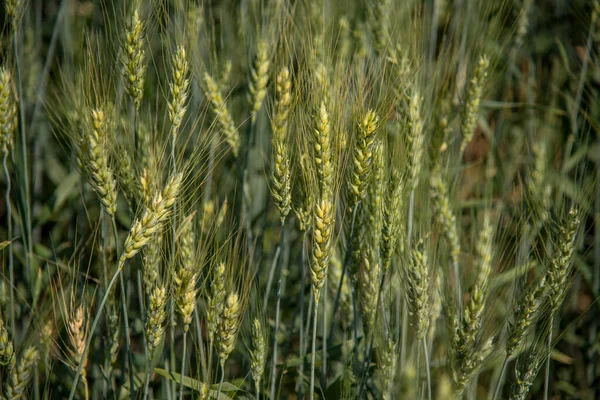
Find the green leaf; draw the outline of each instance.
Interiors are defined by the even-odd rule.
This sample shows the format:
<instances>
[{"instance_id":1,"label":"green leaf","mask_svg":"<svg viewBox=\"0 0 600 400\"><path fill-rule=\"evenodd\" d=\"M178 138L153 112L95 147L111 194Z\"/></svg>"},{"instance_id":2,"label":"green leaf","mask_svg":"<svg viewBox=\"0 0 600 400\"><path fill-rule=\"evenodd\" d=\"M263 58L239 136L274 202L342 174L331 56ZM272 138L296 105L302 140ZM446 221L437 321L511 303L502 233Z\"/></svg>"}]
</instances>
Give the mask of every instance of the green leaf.
<instances>
[{"instance_id":1,"label":"green leaf","mask_svg":"<svg viewBox=\"0 0 600 400\"><path fill-rule=\"evenodd\" d=\"M55 191L55 200L54 207L53 211L56 212L75 191L76 186L79 181L80 177L79 173L77 171L73 171L59 184Z\"/></svg>"},{"instance_id":2,"label":"green leaf","mask_svg":"<svg viewBox=\"0 0 600 400\"><path fill-rule=\"evenodd\" d=\"M242 389L229 382L224 382L222 386L222 390L218 400L228 400L232 399L224 393L243 391ZM174 372L170 372L165 370L161 368L157 368L153 371L159 375L178 383L181 383L181 374ZM186 387L196 391L200 391L205 384L198 380L185 376L183 378L183 385ZM212 398L217 398L218 388L219 384L215 384L210 386L211 387L210 394Z\"/></svg>"}]
</instances>

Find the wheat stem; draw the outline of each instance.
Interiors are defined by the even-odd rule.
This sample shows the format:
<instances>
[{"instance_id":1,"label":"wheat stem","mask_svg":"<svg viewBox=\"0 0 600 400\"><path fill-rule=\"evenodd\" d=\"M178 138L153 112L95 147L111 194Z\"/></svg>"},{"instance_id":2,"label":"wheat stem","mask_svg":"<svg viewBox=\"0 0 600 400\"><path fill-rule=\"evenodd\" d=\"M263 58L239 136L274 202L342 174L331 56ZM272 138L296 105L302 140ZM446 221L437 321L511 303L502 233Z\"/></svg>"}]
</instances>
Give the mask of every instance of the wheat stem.
<instances>
[{"instance_id":1,"label":"wheat stem","mask_svg":"<svg viewBox=\"0 0 600 400\"><path fill-rule=\"evenodd\" d=\"M224 367L224 363L221 363L221 376L219 384L216 398L219 399L222 390L222 386L224 381L225 370Z\"/></svg>"},{"instance_id":2,"label":"wheat stem","mask_svg":"<svg viewBox=\"0 0 600 400\"><path fill-rule=\"evenodd\" d=\"M179 393L179 400L183 400L183 379L185 375L185 366L186 354L187 330L184 330L183 337L183 348L182 352L181 369L180 368L181 373L181 377Z\"/></svg>"},{"instance_id":3,"label":"wheat stem","mask_svg":"<svg viewBox=\"0 0 600 400\"><path fill-rule=\"evenodd\" d=\"M492 400L496 400L497 399L503 385L502 384L503 379L506 368L508 364L509 357L507 353L504 359L503 364L501 368L497 383L495 388Z\"/></svg>"},{"instance_id":4,"label":"wheat stem","mask_svg":"<svg viewBox=\"0 0 600 400\"><path fill-rule=\"evenodd\" d=\"M6 190L5 194L6 214L7 231L9 244L8 245L8 256L9 278L10 302L10 315L11 333L12 337L15 337L15 327L14 292L14 271L13 260L12 237L12 210L10 201L11 181L9 172L7 166L8 151L5 149L3 159L3 167L6 180Z\"/></svg>"},{"instance_id":5,"label":"wheat stem","mask_svg":"<svg viewBox=\"0 0 600 400\"><path fill-rule=\"evenodd\" d=\"M427 379L427 384L428 400L432 400L432 388L431 379L430 364L428 348L426 336L423 336L422 340L424 353L425 364Z\"/></svg>"},{"instance_id":6,"label":"wheat stem","mask_svg":"<svg viewBox=\"0 0 600 400\"><path fill-rule=\"evenodd\" d=\"M551 358L550 353L552 349L552 339L554 320L554 312L550 312L550 319L548 324L549 328L547 343L548 351L548 356L546 359L545 367L544 386L544 400L548 400L549 394L550 367Z\"/></svg>"},{"instance_id":7,"label":"wheat stem","mask_svg":"<svg viewBox=\"0 0 600 400\"><path fill-rule=\"evenodd\" d=\"M282 288L283 251L282 251L284 244L285 217L281 223L281 230L279 248L280 249L277 264L278 262L277 271L277 283L276 304L275 323L274 330L272 366L270 395L270 399L275 399L277 370L276 365L277 365L278 347L278 336L280 321L280 315Z\"/></svg>"},{"instance_id":8,"label":"wheat stem","mask_svg":"<svg viewBox=\"0 0 600 400\"><path fill-rule=\"evenodd\" d=\"M311 361L311 367L310 390L310 400L314 400L314 393L315 375L316 353L316 343L318 315L318 302L315 297L314 307L313 326L312 344Z\"/></svg>"}]
</instances>

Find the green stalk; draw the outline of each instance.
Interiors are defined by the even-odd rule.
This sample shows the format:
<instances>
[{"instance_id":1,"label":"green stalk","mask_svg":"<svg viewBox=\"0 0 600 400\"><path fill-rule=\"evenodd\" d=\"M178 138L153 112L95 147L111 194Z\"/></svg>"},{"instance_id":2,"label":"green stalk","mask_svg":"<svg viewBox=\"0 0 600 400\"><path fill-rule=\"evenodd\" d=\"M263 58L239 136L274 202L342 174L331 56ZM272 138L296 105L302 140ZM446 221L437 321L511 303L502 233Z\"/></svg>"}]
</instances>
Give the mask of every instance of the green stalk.
<instances>
[{"instance_id":1,"label":"green stalk","mask_svg":"<svg viewBox=\"0 0 600 400\"><path fill-rule=\"evenodd\" d=\"M278 258L277 277L276 310L274 332L274 336L271 379L270 398L275 399L277 371L276 364L277 366L278 344L278 334L280 322L280 315L282 287L283 250L284 242L285 217L281 223L281 230L279 248L280 249Z\"/></svg>"},{"instance_id":2,"label":"green stalk","mask_svg":"<svg viewBox=\"0 0 600 400\"><path fill-rule=\"evenodd\" d=\"M18 103L19 117L20 155L20 168L21 181L20 188L24 195L22 201L25 230L26 232L25 245L27 249L26 254L26 269L30 279L34 293L37 286L36 282L31 282L32 279L37 279L37 274L33 274L31 261L32 247L31 239L32 239L31 215L29 182L28 173L27 140L25 122L25 114L23 106L20 100ZM13 37L14 54L16 67L17 79L17 99L23 99L22 81L21 76L20 60L18 48L18 30L15 30ZM34 298L33 309L37 299Z\"/></svg>"},{"instance_id":3,"label":"green stalk","mask_svg":"<svg viewBox=\"0 0 600 400\"><path fill-rule=\"evenodd\" d=\"M183 400L183 378L185 375L185 368L186 346L187 332L187 328L184 328L183 339L183 348L181 364L181 377L179 393L179 400Z\"/></svg>"},{"instance_id":4,"label":"green stalk","mask_svg":"<svg viewBox=\"0 0 600 400\"><path fill-rule=\"evenodd\" d=\"M423 338L423 344L424 354L426 373L427 378L428 400L432 400L432 388L431 381L430 364L428 348L426 337L426 334Z\"/></svg>"},{"instance_id":5,"label":"green stalk","mask_svg":"<svg viewBox=\"0 0 600 400\"><path fill-rule=\"evenodd\" d=\"M10 298L10 312L11 336L15 338L15 329L16 321L15 323L14 296L14 273L13 260L12 237L13 236L12 229L12 210L10 201L11 181L7 165L8 150L5 150L3 158L3 167L7 183L5 195L6 210L7 212L6 219L8 234L8 242L9 240L8 249L9 282Z\"/></svg>"},{"instance_id":6,"label":"green stalk","mask_svg":"<svg viewBox=\"0 0 600 400\"><path fill-rule=\"evenodd\" d=\"M550 354L552 347L552 337L554 321L554 312L552 312L550 316L549 326L548 341L547 343L548 347L548 356L546 360L545 372L544 383L544 400L548 400L549 392L550 367L551 358Z\"/></svg>"},{"instance_id":7,"label":"green stalk","mask_svg":"<svg viewBox=\"0 0 600 400\"><path fill-rule=\"evenodd\" d=\"M314 392L315 374L316 352L316 339L318 316L318 303L316 300L314 303L313 330L312 341L311 364L310 392L310 400L314 400Z\"/></svg>"},{"instance_id":8,"label":"green stalk","mask_svg":"<svg viewBox=\"0 0 600 400\"><path fill-rule=\"evenodd\" d=\"M130 392L132 398L135 398L134 373L132 356L131 349L130 331L129 328L127 306L127 299L125 289L125 281L122 273L119 275L120 279L120 290L124 323L124 330L126 346L126 350L130 372L129 374ZM115 244L116 254L120 254L118 246L118 234L115 217L112 214L111 219Z\"/></svg>"}]
</instances>

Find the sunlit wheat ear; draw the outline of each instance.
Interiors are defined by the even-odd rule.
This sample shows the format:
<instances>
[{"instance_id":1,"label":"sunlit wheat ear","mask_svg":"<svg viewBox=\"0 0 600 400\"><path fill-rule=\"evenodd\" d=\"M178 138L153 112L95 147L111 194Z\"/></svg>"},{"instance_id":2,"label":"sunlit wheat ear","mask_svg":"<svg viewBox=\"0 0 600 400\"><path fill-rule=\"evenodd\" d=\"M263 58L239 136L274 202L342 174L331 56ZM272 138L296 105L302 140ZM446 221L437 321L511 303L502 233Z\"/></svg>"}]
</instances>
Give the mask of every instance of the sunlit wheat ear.
<instances>
[{"instance_id":1,"label":"sunlit wheat ear","mask_svg":"<svg viewBox=\"0 0 600 400\"><path fill-rule=\"evenodd\" d=\"M123 73L126 83L125 87L127 92L131 98L136 109L139 108L143 95L144 84L146 72L145 48L145 33L146 27L144 23L140 18L138 10L136 9L131 19L125 35L125 40L123 44L123 51L124 53L122 61L123 65Z\"/></svg>"},{"instance_id":2,"label":"sunlit wheat ear","mask_svg":"<svg viewBox=\"0 0 600 400\"><path fill-rule=\"evenodd\" d=\"M149 359L151 359L156 348L158 347L164 336L166 314L165 307L167 299L167 296L165 288L159 285L154 285L149 296L149 303L147 311L147 317L145 326L146 340L146 352Z\"/></svg>"},{"instance_id":3,"label":"sunlit wheat ear","mask_svg":"<svg viewBox=\"0 0 600 400\"><path fill-rule=\"evenodd\" d=\"M459 261L460 251L460 243L457 231L456 218L450 206L447 186L442 178L441 172L439 166L432 171L430 183L430 193L437 221L441 226L443 235L449 246L451 261L457 265Z\"/></svg>"},{"instance_id":4,"label":"sunlit wheat ear","mask_svg":"<svg viewBox=\"0 0 600 400\"><path fill-rule=\"evenodd\" d=\"M92 185L98 196L106 212L111 216L115 214L117 205L117 184L113 172L109 166L109 162L107 150L108 124L105 112L101 109L92 109L90 115L90 126L83 139L83 153L81 156L81 164L89 173L92 180Z\"/></svg>"},{"instance_id":5,"label":"sunlit wheat ear","mask_svg":"<svg viewBox=\"0 0 600 400\"><path fill-rule=\"evenodd\" d=\"M208 300L207 313L207 329L210 342L213 343L215 339L226 295L225 282L225 263L219 263L213 272L212 277L211 294Z\"/></svg>"},{"instance_id":6,"label":"sunlit wheat ear","mask_svg":"<svg viewBox=\"0 0 600 400\"><path fill-rule=\"evenodd\" d=\"M322 199L331 199L333 192L333 180L334 176L333 171L331 147L332 137L330 130L330 122L326 102L321 102L320 106L315 116L315 124L314 135L315 139L314 148L314 157L316 165L318 182L319 182Z\"/></svg>"},{"instance_id":7,"label":"sunlit wheat ear","mask_svg":"<svg viewBox=\"0 0 600 400\"><path fill-rule=\"evenodd\" d=\"M418 185L422 167L422 160L423 156L425 139L424 134L424 123L421 108L421 104L423 100L418 91L414 90L412 95L409 100L408 113L407 151L406 155L407 159L406 169L408 177L407 185L410 190L414 191Z\"/></svg>"},{"instance_id":8,"label":"sunlit wheat ear","mask_svg":"<svg viewBox=\"0 0 600 400\"><path fill-rule=\"evenodd\" d=\"M532 346L532 348L528 350L526 354L517 361L515 369L516 381L512 389L509 399L512 400L525 400L545 359L544 351L536 347L538 346Z\"/></svg>"},{"instance_id":9,"label":"sunlit wheat ear","mask_svg":"<svg viewBox=\"0 0 600 400\"><path fill-rule=\"evenodd\" d=\"M9 337L9 333L3 321L0 315L0 366L6 366L14 364L14 349L13 344Z\"/></svg>"},{"instance_id":10,"label":"sunlit wheat ear","mask_svg":"<svg viewBox=\"0 0 600 400\"><path fill-rule=\"evenodd\" d=\"M176 174L170 178L162 193L157 193L152 202L146 209L141 218L136 219L132 226L128 236L125 241L124 250L120 258L120 264L122 264L128 259L132 258L145 246L149 243L153 235L161 231L164 223L168 217L172 206L175 202L182 182L183 174Z\"/></svg>"},{"instance_id":11,"label":"sunlit wheat ear","mask_svg":"<svg viewBox=\"0 0 600 400\"><path fill-rule=\"evenodd\" d=\"M234 348L240 323L241 306L239 297L237 293L230 293L227 298L223 308L219 323L216 337L217 349L221 367L224 367L226 361Z\"/></svg>"},{"instance_id":12,"label":"sunlit wheat ear","mask_svg":"<svg viewBox=\"0 0 600 400\"><path fill-rule=\"evenodd\" d=\"M431 306L429 299L429 276L427 254L425 251L423 242L419 241L410 253L410 258L403 269L405 290L407 302L416 332L417 341L421 341L427 332L429 321L429 315Z\"/></svg>"},{"instance_id":13,"label":"sunlit wheat ear","mask_svg":"<svg viewBox=\"0 0 600 400\"><path fill-rule=\"evenodd\" d=\"M479 111L482 92L486 81L489 64L490 61L487 55L482 55L479 60L469 84L466 95L465 102L461 117L461 123L460 130L462 138L460 149L460 153L462 154L472 139L476 128Z\"/></svg>"},{"instance_id":14,"label":"sunlit wheat ear","mask_svg":"<svg viewBox=\"0 0 600 400\"><path fill-rule=\"evenodd\" d=\"M559 228L560 230L556 241L556 245L550 266L547 272L548 296L552 312L553 313L557 312L563 301L568 289L568 280L572 269L573 261L573 255L575 251L575 242L577 230L580 222L580 217L577 209L572 208L569 212L566 222Z\"/></svg>"},{"instance_id":15,"label":"sunlit wheat ear","mask_svg":"<svg viewBox=\"0 0 600 400\"><path fill-rule=\"evenodd\" d=\"M268 50L269 50L267 42L263 40L259 40L257 46L255 58L252 65L251 72L251 78L249 82L249 94L248 98L251 108L251 118L254 123L256 117L261 108L263 100L267 93L266 89L268 82L269 69L270 65Z\"/></svg>"},{"instance_id":16,"label":"sunlit wheat ear","mask_svg":"<svg viewBox=\"0 0 600 400\"><path fill-rule=\"evenodd\" d=\"M87 310L81 305L74 309L66 322L69 340L69 351L74 363L72 368L76 369L82 363L82 379L85 383L86 375L87 358L83 360L85 346L89 330L89 322L87 316Z\"/></svg>"},{"instance_id":17,"label":"sunlit wheat ear","mask_svg":"<svg viewBox=\"0 0 600 400\"><path fill-rule=\"evenodd\" d=\"M388 338L386 344L377 351L378 355L377 360L378 358L376 380L383 399L390 399L390 391L396 372L396 365L397 361L396 346L392 339Z\"/></svg>"},{"instance_id":18,"label":"sunlit wheat ear","mask_svg":"<svg viewBox=\"0 0 600 400\"><path fill-rule=\"evenodd\" d=\"M514 355L523 343L530 327L533 323L543 301L544 292L546 288L546 276L544 275L534 282L523 294L516 306L514 313L514 322L510 324L508 329L507 348L506 352L508 357Z\"/></svg>"},{"instance_id":19,"label":"sunlit wheat ear","mask_svg":"<svg viewBox=\"0 0 600 400\"><path fill-rule=\"evenodd\" d=\"M260 385L265 366L267 351L264 334L264 330L261 322L258 318L254 318L252 325L252 349L250 353L251 357L251 363L250 367L256 388L256 393L259 393L260 389Z\"/></svg>"},{"instance_id":20,"label":"sunlit wheat ear","mask_svg":"<svg viewBox=\"0 0 600 400\"><path fill-rule=\"evenodd\" d=\"M7 400L16 400L25 398L27 388L39 361L39 351L33 346L29 346L19 358L18 366L12 369L5 385L5 395Z\"/></svg>"},{"instance_id":21,"label":"sunlit wheat ear","mask_svg":"<svg viewBox=\"0 0 600 400\"><path fill-rule=\"evenodd\" d=\"M310 270L313 287L313 291L315 298L315 302L318 303L320 298L321 290L324 284L330 257L334 223L334 211L333 206L330 200L324 199L319 202L315 207L313 223L312 261L310 264Z\"/></svg>"},{"instance_id":22,"label":"sunlit wheat ear","mask_svg":"<svg viewBox=\"0 0 600 400\"><path fill-rule=\"evenodd\" d=\"M14 117L16 110L16 103L15 98L12 94L13 87L11 73L4 66L0 70L0 150L7 153L12 145L14 129L15 131Z\"/></svg>"},{"instance_id":23,"label":"sunlit wheat ear","mask_svg":"<svg viewBox=\"0 0 600 400\"><path fill-rule=\"evenodd\" d=\"M180 264L175 273L173 279L175 287L175 300L177 309L182 319L184 326L184 331L187 332L192 319L192 315L194 310L197 291L196 287L199 275L194 258L195 244L195 235L193 231L191 223L187 223L184 227L181 237L179 249L180 251Z\"/></svg>"},{"instance_id":24,"label":"sunlit wheat ear","mask_svg":"<svg viewBox=\"0 0 600 400\"><path fill-rule=\"evenodd\" d=\"M381 241L381 257L384 270L387 270L396 251L403 252L403 238L400 236L402 232L402 226L403 206L401 199L404 187L404 181L398 169L392 165L392 171L386 186L385 203L383 210Z\"/></svg>"},{"instance_id":25,"label":"sunlit wheat ear","mask_svg":"<svg viewBox=\"0 0 600 400\"><path fill-rule=\"evenodd\" d=\"M237 157L240 144L240 140L239 133L236 129L233 119L227 107L218 83L207 73L205 73L204 78L206 92L205 93L206 97L209 98L212 107L212 111L215 115L216 121L224 135L225 139L232 149L233 154Z\"/></svg>"},{"instance_id":26,"label":"sunlit wheat ear","mask_svg":"<svg viewBox=\"0 0 600 400\"><path fill-rule=\"evenodd\" d=\"M185 50L182 46L178 46L173 61L173 72L172 81L169 85L171 94L171 98L168 104L169 119L171 123L171 133L176 139L180 127L187 109L187 102L189 94L189 90L190 80L188 76L189 66Z\"/></svg>"},{"instance_id":27,"label":"sunlit wheat ear","mask_svg":"<svg viewBox=\"0 0 600 400\"><path fill-rule=\"evenodd\" d=\"M368 110L359 122L357 140L353 150L352 166L352 170L349 183L349 188L351 193L349 201L349 209L353 210L356 204L364 198L368 184L372 167L373 153L373 147L376 129L379 122L379 118L373 110Z\"/></svg>"},{"instance_id":28,"label":"sunlit wheat ear","mask_svg":"<svg viewBox=\"0 0 600 400\"><path fill-rule=\"evenodd\" d=\"M291 172L290 159L288 147L288 132L287 130L291 99L291 83L290 74L288 68L283 67L277 77L276 86L275 111L272 123L272 150L273 154L272 163L272 195L274 199L282 220L286 218L291 208Z\"/></svg>"},{"instance_id":29,"label":"sunlit wheat ear","mask_svg":"<svg viewBox=\"0 0 600 400\"><path fill-rule=\"evenodd\" d=\"M360 302L363 320L365 321L366 329L369 333L372 333L375 326L376 320L375 322L377 307L379 282L380 266L373 254L364 255L359 278L360 298ZM370 251L365 251L368 253L373 253Z\"/></svg>"}]
</instances>

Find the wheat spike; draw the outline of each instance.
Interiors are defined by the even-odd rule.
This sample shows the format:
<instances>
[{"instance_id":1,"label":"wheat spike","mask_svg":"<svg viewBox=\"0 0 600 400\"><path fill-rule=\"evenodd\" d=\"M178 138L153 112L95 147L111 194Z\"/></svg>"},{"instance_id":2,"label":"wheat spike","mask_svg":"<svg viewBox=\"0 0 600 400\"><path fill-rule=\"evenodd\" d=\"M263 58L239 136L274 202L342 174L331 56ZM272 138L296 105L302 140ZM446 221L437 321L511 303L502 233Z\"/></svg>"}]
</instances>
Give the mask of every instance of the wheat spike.
<instances>
[{"instance_id":1,"label":"wheat spike","mask_svg":"<svg viewBox=\"0 0 600 400\"><path fill-rule=\"evenodd\" d=\"M379 122L379 118L373 110L368 110L358 124L358 132L357 141L354 148L352 163L352 170L349 185L350 190L349 209L353 210L356 204L364 198L368 184L372 167L373 153L373 149L375 138L376 129Z\"/></svg>"},{"instance_id":2,"label":"wheat spike","mask_svg":"<svg viewBox=\"0 0 600 400\"><path fill-rule=\"evenodd\" d=\"M9 333L0 315L0 366L6 366L14 364L14 351L13 344L9 337Z\"/></svg>"},{"instance_id":3,"label":"wheat spike","mask_svg":"<svg viewBox=\"0 0 600 400\"><path fill-rule=\"evenodd\" d=\"M169 85L171 93L171 99L168 105L168 111L171 124L171 133L175 139L176 138L184 116L187 109L187 101L189 94L189 89L190 81L188 77L189 65L187 58L185 49L181 46L178 46L173 61L173 77L172 81Z\"/></svg>"},{"instance_id":4,"label":"wheat spike","mask_svg":"<svg viewBox=\"0 0 600 400\"><path fill-rule=\"evenodd\" d=\"M557 247L553 255L551 263L547 273L548 295L552 312L555 313L559 308L562 303L568 288L568 281L573 263L573 255L575 251L575 243L577 230L579 226L580 220L578 211L573 207L569 212L566 222L560 229L557 240Z\"/></svg>"},{"instance_id":5,"label":"wheat spike","mask_svg":"<svg viewBox=\"0 0 600 400\"><path fill-rule=\"evenodd\" d=\"M457 231L456 222L456 218L450 207L448 192L446 185L442 178L440 169L438 165L432 172L430 183L430 191L437 221L441 225L443 235L447 242L450 248L450 254L451 260L454 264L458 264L460 253L460 243Z\"/></svg>"},{"instance_id":6,"label":"wheat spike","mask_svg":"<svg viewBox=\"0 0 600 400\"><path fill-rule=\"evenodd\" d=\"M219 125L224 135L227 142L231 147L234 155L237 157L240 144L240 138L235 126L229 110L227 108L218 83L207 73L205 73L204 78L206 89L205 95L209 98L212 106L212 110L216 117L216 121Z\"/></svg>"},{"instance_id":7,"label":"wheat spike","mask_svg":"<svg viewBox=\"0 0 600 400\"><path fill-rule=\"evenodd\" d=\"M490 60L486 55L482 55L479 59L473 75L470 81L466 96L465 103L461 117L461 125L460 130L462 138L460 149L460 153L462 154L473 137L477 122L479 111L482 92L487 76L487 72Z\"/></svg>"},{"instance_id":8,"label":"wheat spike","mask_svg":"<svg viewBox=\"0 0 600 400\"><path fill-rule=\"evenodd\" d=\"M6 391L5 391L7 400L16 400L24 398L26 389L37 366L39 359L39 351L33 346L29 346L23 353L20 358L17 368L13 368L10 374L8 381L6 384Z\"/></svg>"},{"instance_id":9,"label":"wheat spike","mask_svg":"<svg viewBox=\"0 0 600 400\"><path fill-rule=\"evenodd\" d=\"M387 186L387 192L385 196L385 205L383 209L381 240L381 257L384 270L388 269L391 263L394 254L398 246L401 253L403 249L403 240L399 236L402 231L402 215L403 215L401 198L404 187L404 181L400 173L397 168L393 167Z\"/></svg>"},{"instance_id":10,"label":"wheat spike","mask_svg":"<svg viewBox=\"0 0 600 400\"><path fill-rule=\"evenodd\" d=\"M126 90L133 102L135 109L139 109L143 95L144 83L146 71L144 42L145 38L145 32L146 28L144 23L140 18L137 8L133 14L129 26L126 31L125 40L123 47L124 55L123 62L123 75L126 81Z\"/></svg>"},{"instance_id":11,"label":"wheat spike","mask_svg":"<svg viewBox=\"0 0 600 400\"><path fill-rule=\"evenodd\" d=\"M411 191L414 191L418 185L422 166L423 149L425 141L424 128L424 123L421 111L421 106L422 98L417 90L415 90L409 100L408 113L407 150L407 163L406 167L408 176L408 180L407 184Z\"/></svg>"},{"instance_id":12,"label":"wheat spike","mask_svg":"<svg viewBox=\"0 0 600 400\"><path fill-rule=\"evenodd\" d=\"M225 263L219 263L213 273L213 277L211 291L211 295L208 300L207 315L207 327L210 343L214 342L215 336L217 333L219 323L226 295L225 282Z\"/></svg>"},{"instance_id":13,"label":"wheat spike","mask_svg":"<svg viewBox=\"0 0 600 400\"><path fill-rule=\"evenodd\" d=\"M248 98L251 108L251 119L254 124L257 115L261 108L263 100L267 93L266 86L267 88L270 63L268 53L268 44L263 40L259 40L257 46L256 55L251 70L251 78L249 82L249 94Z\"/></svg>"},{"instance_id":14,"label":"wheat spike","mask_svg":"<svg viewBox=\"0 0 600 400\"><path fill-rule=\"evenodd\" d=\"M258 318L254 318L252 325L252 344L253 348L250 353L251 357L251 370L252 376L255 382L256 389L256 393L259 393L260 389L260 384L264 370L267 352L263 328L262 324Z\"/></svg>"},{"instance_id":15,"label":"wheat spike","mask_svg":"<svg viewBox=\"0 0 600 400\"><path fill-rule=\"evenodd\" d=\"M323 200L316 205L314 213L313 241L312 254L312 262L310 265L310 269L313 286L313 290L315 297L315 302L318 303L320 296L320 291L324 283L330 258L334 219L334 211L331 201L327 200Z\"/></svg>"},{"instance_id":16,"label":"wheat spike","mask_svg":"<svg viewBox=\"0 0 600 400\"><path fill-rule=\"evenodd\" d=\"M128 236L125 241L124 250L120 258L120 264L123 265L126 260L132 258L145 246L149 243L154 234L161 231L164 223L167 218L179 192L183 176L182 174L174 174L169 180L162 193L157 193L152 202L145 210L141 218L136 219L132 226Z\"/></svg>"},{"instance_id":17,"label":"wheat spike","mask_svg":"<svg viewBox=\"0 0 600 400\"><path fill-rule=\"evenodd\" d=\"M154 351L157 348L164 337L166 313L165 308L167 297L165 288L159 285L155 285L152 289L149 296L149 303L145 328L146 334L146 352L149 359L152 359Z\"/></svg>"},{"instance_id":18,"label":"wheat spike","mask_svg":"<svg viewBox=\"0 0 600 400\"><path fill-rule=\"evenodd\" d=\"M291 170L287 139L287 128L291 99L291 81L288 68L284 67L277 76L276 87L275 113L273 118L272 127L273 136L272 141L273 154L272 159L272 195L274 199L282 220L286 218L291 208Z\"/></svg>"},{"instance_id":19,"label":"wheat spike","mask_svg":"<svg viewBox=\"0 0 600 400\"><path fill-rule=\"evenodd\" d=\"M180 255L180 265L175 274L173 279L175 287L175 298L177 309L182 319L184 326L184 332L187 332L192 319L192 315L194 310L197 291L196 287L199 275L196 266L194 254L195 248L195 235L191 223L187 223L184 227L181 237L181 242L179 247Z\"/></svg>"},{"instance_id":20,"label":"wheat spike","mask_svg":"<svg viewBox=\"0 0 600 400\"><path fill-rule=\"evenodd\" d=\"M16 104L12 95L12 78L10 72L3 66L0 70L0 150L6 153L12 145L14 129L15 129L14 118L16 111Z\"/></svg>"},{"instance_id":21,"label":"wheat spike","mask_svg":"<svg viewBox=\"0 0 600 400\"><path fill-rule=\"evenodd\" d=\"M103 110L98 108L91 111L90 118L90 127L84 140L86 140L83 146L84 153L82 156L81 164L88 170L91 178L94 190L96 191L105 210L111 216L115 214L117 205L117 192L116 188L117 184L113 172L109 166L108 154L106 153L108 129L109 124Z\"/></svg>"},{"instance_id":22,"label":"wheat spike","mask_svg":"<svg viewBox=\"0 0 600 400\"><path fill-rule=\"evenodd\" d=\"M407 302L416 330L417 341L421 341L427 332L429 321L430 306L429 297L429 277L427 259L427 254L424 249L424 243L421 241L411 250L409 263L404 266L404 283Z\"/></svg>"},{"instance_id":23,"label":"wheat spike","mask_svg":"<svg viewBox=\"0 0 600 400\"><path fill-rule=\"evenodd\" d=\"M238 294L236 293L230 293L228 296L222 311L219 323L216 338L217 346L217 350L219 357L221 366L223 369L225 363L235 346L235 343L240 322L241 306Z\"/></svg>"}]
</instances>

